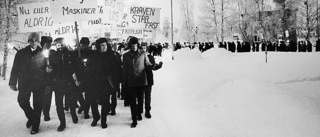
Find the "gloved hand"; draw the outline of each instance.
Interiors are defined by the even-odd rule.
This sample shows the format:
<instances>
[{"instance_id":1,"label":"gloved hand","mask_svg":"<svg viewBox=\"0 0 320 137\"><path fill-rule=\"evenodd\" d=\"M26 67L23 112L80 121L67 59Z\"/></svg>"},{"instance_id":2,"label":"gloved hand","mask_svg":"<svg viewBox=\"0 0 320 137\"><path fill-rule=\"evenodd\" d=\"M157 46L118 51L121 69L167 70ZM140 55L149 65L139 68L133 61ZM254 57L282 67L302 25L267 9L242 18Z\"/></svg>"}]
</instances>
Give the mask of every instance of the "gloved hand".
<instances>
[{"instance_id":1,"label":"gloved hand","mask_svg":"<svg viewBox=\"0 0 320 137\"><path fill-rule=\"evenodd\" d=\"M76 86L80 86L82 83L82 82L77 80L76 82L75 80Z\"/></svg>"},{"instance_id":2,"label":"gloved hand","mask_svg":"<svg viewBox=\"0 0 320 137\"><path fill-rule=\"evenodd\" d=\"M10 90L11 89L14 91L18 91L17 87L14 85L8 85L10 86Z\"/></svg>"},{"instance_id":3,"label":"gloved hand","mask_svg":"<svg viewBox=\"0 0 320 137\"><path fill-rule=\"evenodd\" d=\"M53 70L49 65L47 68L46 66L46 71L47 73L51 73Z\"/></svg>"}]
</instances>

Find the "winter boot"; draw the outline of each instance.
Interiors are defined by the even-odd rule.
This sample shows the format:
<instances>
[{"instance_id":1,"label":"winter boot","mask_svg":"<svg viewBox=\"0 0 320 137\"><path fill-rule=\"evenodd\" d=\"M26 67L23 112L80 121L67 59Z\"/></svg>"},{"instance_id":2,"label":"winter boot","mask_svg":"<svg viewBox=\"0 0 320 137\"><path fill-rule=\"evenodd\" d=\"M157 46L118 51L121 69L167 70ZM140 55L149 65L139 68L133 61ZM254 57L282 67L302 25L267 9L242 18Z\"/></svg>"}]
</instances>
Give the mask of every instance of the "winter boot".
<instances>
[{"instance_id":1,"label":"winter boot","mask_svg":"<svg viewBox=\"0 0 320 137\"><path fill-rule=\"evenodd\" d=\"M137 124L137 121L133 121L130 127L133 128L135 128Z\"/></svg>"},{"instance_id":2,"label":"winter boot","mask_svg":"<svg viewBox=\"0 0 320 137\"><path fill-rule=\"evenodd\" d=\"M83 111L83 107L81 105L80 108L78 110L78 114L81 114Z\"/></svg>"},{"instance_id":3,"label":"winter boot","mask_svg":"<svg viewBox=\"0 0 320 137\"><path fill-rule=\"evenodd\" d=\"M62 131L66 128L66 124L65 123L61 123L59 127L58 126L57 131L61 132Z\"/></svg>"},{"instance_id":4,"label":"winter boot","mask_svg":"<svg viewBox=\"0 0 320 137\"><path fill-rule=\"evenodd\" d=\"M71 112L72 120L74 124L78 123L78 118L76 114L76 109L74 108L70 108Z\"/></svg>"},{"instance_id":5,"label":"winter boot","mask_svg":"<svg viewBox=\"0 0 320 137\"><path fill-rule=\"evenodd\" d=\"M50 121L50 119L51 119L49 115L44 115L44 121Z\"/></svg>"},{"instance_id":6,"label":"winter boot","mask_svg":"<svg viewBox=\"0 0 320 137\"><path fill-rule=\"evenodd\" d=\"M63 107L57 107L56 110L57 108L58 117L60 121L60 125L57 129L58 132L59 130L59 132L64 130L66 127L66 123L64 111Z\"/></svg>"},{"instance_id":7,"label":"winter boot","mask_svg":"<svg viewBox=\"0 0 320 137\"><path fill-rule=\"evenodd\" d=\"M26 127L29 128L32 126L32 120L28 120L26 124Z\"/></svg>"},{"instance_id":8,"label":"winter boot","mask_svg":"<svg viewBox=\"0 0 320 137\"><path fill-rule=\"evenodd\" d=\"M116 111L115 110L111 110L110 115L112 116L116 115Z\"/></svg>"},{"instance_id":9,"label":"winter boot","mask_svg":"<svg viewBox=\"0 0 320 137\"><path fill-rule=\"evenodd\" d=\"M93 120L91 124L92 127L94 127L98 124L97 123L100 119L101 118L94 120Z\"/></svg>"},{"instance_id":10,"label":"winter boot","mask_svg":"<svg viewBox=\"0 0 320 137\"><path fill-rule=\"evenodd\" d=\"M146 111L145 116L145 117L150 119L151 117L150 111Z\"/></svg>"},{"instance_id":11,"label":"winter boot","mask_svg":"<svg viewBox=\"0 0 320 137\"><path fill-rule=\"evenodd\" d=\"M141 113L137 115L137 120L140 121L142 120L142 116Z\"/></svg>"},{"instance_id":12,"label":"winter boot","mask_svg":"<svg viewBox=\"0 0 320 137\"><path fill-rule=\"evenodd\" d=\"M39 132L39 126L33 126L31 132L31 134L35 134Z\"/></svg>"},{"instance_id":13,"label":"winter boot","mask_svg":"<svg viewBox=\"0 0 320 137\"><path fill-rule=\"evenodd\" d=\"M84 119L89 119L90 118L89 114L84 114Z\"/></svg>"}]
</instances>

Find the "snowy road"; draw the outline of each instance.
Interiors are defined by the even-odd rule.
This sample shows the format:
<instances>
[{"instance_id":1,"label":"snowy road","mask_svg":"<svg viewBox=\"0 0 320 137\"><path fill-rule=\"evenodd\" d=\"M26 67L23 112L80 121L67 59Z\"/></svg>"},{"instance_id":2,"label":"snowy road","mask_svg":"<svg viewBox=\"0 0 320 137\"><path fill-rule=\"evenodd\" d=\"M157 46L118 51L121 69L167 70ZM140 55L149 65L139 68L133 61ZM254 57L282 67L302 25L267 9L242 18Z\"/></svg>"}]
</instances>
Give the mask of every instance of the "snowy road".
<instances>
[{"instance_id":1,"label":"snowy road","mask_svg":"<svg viewBox=\"0 0 320 137\"><path fill-rule=\"evenodd\" d=\"M187 98L183 98L180 94L175 91L172 91L172 85L166 85L168 79L165 77L158 78L153 90L152 95L152 118L148 119L144 117L142 121L138 121L138 125L135 129L130 128L131 120L130 110L129 107L124 107L122 100L118 100L117 112L117 116L108 116L108 129L101 129L100 123L95 127L91 127L92 118L91 111L90 112L91 119L84 119L83 114L79 114L79 124L72 124L71 116L69 112L66 112L67 128L62 132L57 132L56 130L59 125L59 121L56 112L53 98L52 104L50 112L51 120L46 122L42 120L40 126L40 133L31 136L75 136L79 137L96 136L114 136L125 137L129 136L146 137L194 137L198 136L200 137L213 135L209 132L211 127L203 127L202 119L199 120L199 116L195 108L193 109L194 105L190 105ZM1 87L0 92L0 111L1 109L0 118L1 122L0 127L1 130L0 137L11 137L30 136L30 129L25 128L26 119L22 110L19 106L17 100L18 91L17 93L9 89L7 85L8 81L0 80ZM154 75L161 75L161 70Z\"/></svg>"},{"instance_id":2,"label":"snowy road","mask_svg":"<svg viewBox=\"0 0 320 137\"><path fill-rule=\"evenodd\" d=\"M123 107L123 100L118 100L117 116L108 116L108 129L102 129L99 122L96 127L91 127L92 118L85 120L82 114L78 115L80 119L78 124L73 124L69 112L66 113L67 127L63 132L56 132L59 122L53 101L50 113L52 120L47 122L41 121L40 132L32 136L61 137L85 137L89 136L102 137L108 136L117 137L125 137L129 136L140 137L290 137L320 137L320 131L320 68L320 53L268 53L268 63L265 63L265 53L230 53L222 49L214 49L202 54L195 50L184 49L175 53L175 60L165 60L163 68L154 72L155 84L152 91L152 119L143 118L134 129L130 128L131 120L129 107ZM30 136L30 129L25 128L26 119L23 112L17 102L17 92L11 91L7 85L8 81L0 80L0 137L21 137ZM169 52L164 54L170 58Z\"/></svg>"}]
</instances>

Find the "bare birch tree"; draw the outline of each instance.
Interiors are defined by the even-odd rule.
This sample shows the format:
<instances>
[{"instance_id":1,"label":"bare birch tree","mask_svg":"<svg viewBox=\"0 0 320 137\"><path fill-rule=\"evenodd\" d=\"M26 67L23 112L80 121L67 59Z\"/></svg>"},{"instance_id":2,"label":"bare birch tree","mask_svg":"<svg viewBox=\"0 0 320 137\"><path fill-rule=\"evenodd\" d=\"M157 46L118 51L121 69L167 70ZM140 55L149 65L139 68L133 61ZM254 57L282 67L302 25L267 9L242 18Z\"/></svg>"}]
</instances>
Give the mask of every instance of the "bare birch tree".
<instances>
[{"instance_id":1,"label":"bare birch tree","mask_svg":"<svg viewBox=\"0 0 320 137\"><path fill-rule=\"evenodd\" d=\"M230 20L231 14L232 16L232 11L229 10L233 8L232 7L229 0L204 0L200 8L202 9L203 15L201 18L200 16L201 22L202 27L206 28L208 28L203 30L208 30L212 31L213 35L215 35L216 41L219 42L223 42L226 35L229 35L226 33L230 33L229 27L226 27L231 24Z\"/></svg>"},{"instance_id":2,"label":"bare birch tree","mask_svg":"<svg viewBox=\"0 0 320 137\"><path fill-rule=\"evenodd\" d=\"M180 6L181 12L181 26L180 33L182 38L190 42L192 41L192 38L194 34L195 29L194 16L193 12L194 6L193 1L191 0L181 0Z\"/></svg>"},{"instance_id":3,"label":"bare birch tree","mask_svg":"<svg viewBox=\"0 0 320 137\"><path fill-rule=\"evenodd\" d=\"M6 23L5 21L6 26L5 29L5 33L6 35L4 41L4 52L3 65L2 76L5 81L6 77L7 64L8 52L8 44L10 36L10 8L10 2L8 0L4 0L5 14L5 19Z\"/></svg>"},{"instance_id":4,"label":"bare birch tree","mask_svg":"<svg viewBox=\"0 0 320 137\"><path fill-rule=\"evenodd\" d=\"M303 1L298 1L297 6L298 12L297 16L297 20L298 36L303 37L307 40L309 40L312 36L316 36L311 34L313 33L311 32L315 32L317 27L317 12L318 8L317 5L316 0L305 0Z\"/></svg>"},{"instance_id":5,"label":"bare birch tree","mask_svg":"<svg viewBox=\"0 0 320 137\"><path fill-rule=\"evenodd\" d=\"M163 26L163 33L164 37L168 39L170 35L171 36L170 34L171 30L170 24L169 17L165 17L164 19Z\"/></svg>"},{"instance_id":6,"label":"bare birch tree","mask_svg":"<svg viewBox=\"0 0 320 137\"><path fill-rule=\"evenodd\" d=\"M219 38L218 27L217 12L216 8L217 2L217 0L205 0L205 2L204 0L200 6L201 12L203 13L201 17L199 17L200 22L201 21L199 25L203 28L200 32L206 34L204 35L209 35L206 37L210 37L208 36L213 35L216 42L220 41Z\"/></svg>"}]
</instances>

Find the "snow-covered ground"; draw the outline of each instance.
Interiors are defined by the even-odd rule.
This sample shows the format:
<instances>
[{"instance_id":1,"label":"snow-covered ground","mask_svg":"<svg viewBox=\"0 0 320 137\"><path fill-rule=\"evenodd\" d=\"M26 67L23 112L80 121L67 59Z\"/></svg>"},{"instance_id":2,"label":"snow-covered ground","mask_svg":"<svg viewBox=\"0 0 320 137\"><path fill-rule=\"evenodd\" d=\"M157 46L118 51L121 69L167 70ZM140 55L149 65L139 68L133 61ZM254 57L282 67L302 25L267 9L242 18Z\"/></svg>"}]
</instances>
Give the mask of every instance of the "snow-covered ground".
<instances>
[{"instance_id":1,"label":"snow-covered ground","mask_svg":"<svg viewBox=\"0 0 320 137\"><path fill-rule=\"evenodd\" d=\"M97 127L91 127L92 118L87 120L83 119L83 115L78 115L80 119L78 124L72 124L70 113L66 112L67 126L66 131L60 132L56 131L59 121L56 114L54 102L51 109L51 121L46 122L41 121L40 132L33 136L77 136L81 137L92 136L126 136L149 137L252 137L320 137L320 53L296 53L276 52L268 53L268 64L264 52L252 53L231 53L223 49L215 48L201 54L198 50L183 49L174 53L174 60L172 61L170 52L165 52L163 57L164 65L162 69L154 72L155 83L152 93L152 119L143 118L134 129L130 128L131 120L129 107L123 107L123 101L118 99L117 116L108 116L108 129L101 129L99 122ZM17 102L17 92L11 91L7 85L9 80L0 80L0 136L30 136L30 129L25 128L26 119L23 112Z\"/></svg>"}]
</instances>

